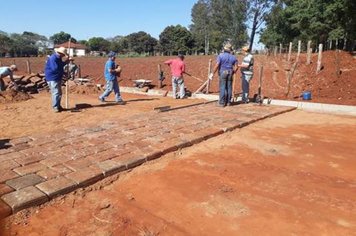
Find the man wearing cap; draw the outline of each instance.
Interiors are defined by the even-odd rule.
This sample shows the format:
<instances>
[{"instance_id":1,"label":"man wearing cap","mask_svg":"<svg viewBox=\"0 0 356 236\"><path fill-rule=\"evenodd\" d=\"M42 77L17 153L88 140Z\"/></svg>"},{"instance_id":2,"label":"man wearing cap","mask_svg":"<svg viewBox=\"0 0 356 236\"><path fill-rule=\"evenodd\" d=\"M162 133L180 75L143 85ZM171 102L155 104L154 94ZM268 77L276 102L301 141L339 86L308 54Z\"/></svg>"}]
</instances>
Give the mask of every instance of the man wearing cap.
<instances>
[{"instance_id":1,"label":"man wearing cap","mask_svg":"<svg viewBox=\"0 0 356 236\"><path fill-rule=\"evenodd\" d=\"M74 59L73 57L69 57L69 62L66 66L65 64L64 71L68 74L66 75L70 77L66 79L74 80L76 75L78 74L78 70L79 70L77 65L74 63Z\"/></svg>"},{"instance_id":2,"label":"man wearing cap","mask_svg":"<svg viewBox=\"0 0 356 236\"><path fill-rule=\"evenodd\" d=\"M238 67L236 66L237 64L237 60L235 56L231 54L232 50L232 46L230 43L226 43L228 44L225 44L223 52L218 55L216 64L214 67L213 72L209 75L209 79L213 80L212 79L215 72L218 71L219 77L219 100L218 105L222 107L231 105L232 95L232 86L233 74L237 71Z\"/></svg>"},{"instance_id":3,"label":"man wearing cap","mask_svg":"<svg viewBox=\"0 0 356 236\"><path fill-rule=\"evenodd\" d=\"M8 76L9 76L11 81L12 81L15 86L16 89L17 87L17 86L13 78L13 72L18 70L16 65L9 65L11 66L0 67L0 91L5 91L5 83L3 79L4 78Z\"/></svg>"},{"instance_id":4,"label":"man wearing cap","mask_svg":"<svg viewBox=\"0 0 356 236\"><path fill-rule=\"evenodd\" d=\"M242 102L244 103L248 103L249 101L249 83L253 76L253 68L254 60L252 54L249 53L249 48L248 46L244 46L242 49L244 56L242 63L239 65L241 72L242 92Z\"/></svg>"},{"instance_id":5,"label":"man wearing cap","mask_svg":"<svg viewBox=\"0 0 356 236\"><path fill-rule=\"evenodd\" d=\"M116 54L115 52L109 52L108 56L109 58L105 65L104 74L106 82L106 88L103 94L98 97L101 102L105 102L105 98L109 96L112 91L114 91L115 97L116 102L121 105L125 104L121 96L118 82L117 77L117 75L121 73L121 67L115 64Z\"/></svg>"},{"instance_id":6,"label":"man wearing cap","mask_svg":"<svg viewBox=\"0 0 356 236\"><path fill-rule=\"evenodd\" d=\"M62 59L67 55L66 49L63 47L59 47L61 48L56 48L55 51L48 59L45 66L45 77L50 89L52 102L52 107L55 113L56 112L60 112L64 109L61 106L61 100L62 94L61 83L64 73L64 66L66 65L67 61L64 62Z\"/></svg>"},{"instance_id":7,"label":"man wearing cap","mask_svg":"<svg viewBox=\"0 0 356 236\"><path fill-rule=\"evenodd\" d=\"M173 98L176 99L181 98L179 99L184 99L185 97L185 89L183 75L185 72L185 68L184 57L181 53L180 55L179 53L178 58L165 61L164 64L168 65L170 67L172 76L172 88ZM177 87L179 87L179 93L177 97L177 94Z\"/></svg>"}]
</instances>

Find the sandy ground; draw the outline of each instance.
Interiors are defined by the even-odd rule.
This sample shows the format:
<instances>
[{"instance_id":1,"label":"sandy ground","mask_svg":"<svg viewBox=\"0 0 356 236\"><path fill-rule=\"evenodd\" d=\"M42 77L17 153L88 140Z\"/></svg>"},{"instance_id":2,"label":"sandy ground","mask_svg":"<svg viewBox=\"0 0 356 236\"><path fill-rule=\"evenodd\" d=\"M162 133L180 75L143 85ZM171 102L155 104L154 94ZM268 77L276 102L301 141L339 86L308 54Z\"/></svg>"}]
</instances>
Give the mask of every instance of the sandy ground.
<instances>
[{"instance_id":1,"label":"sandy ground","mask_svg":"<svg viewBox=\"0 0 356 236\"><path fill-rule=\"evenodd\" d=\"M356 118L350 117L293 111L273 118L267 119L168 155L127 172L102 181L84 190L79 190L37 208L23 211L7 220L7 227L3 235L192 235L356 235L356 174L354 170L356 151L353 140L356 135ZM48 107L49 98L41 95L35 98L42 102L29 101L0 107L5 120L1 125L1 136L12 137L26 135L32 132L44 132L51 129L98 122L106 117L124 116L147 111L163 103L188 103L194 101L153 100L149 97L137 97L123 96L127 100L131 99L127 106L117 106L95 107L75 113L69 112L58 114L52 113ZM97 104L96 97L92 97L78 102Z\"/></svg>"}]
</instances>

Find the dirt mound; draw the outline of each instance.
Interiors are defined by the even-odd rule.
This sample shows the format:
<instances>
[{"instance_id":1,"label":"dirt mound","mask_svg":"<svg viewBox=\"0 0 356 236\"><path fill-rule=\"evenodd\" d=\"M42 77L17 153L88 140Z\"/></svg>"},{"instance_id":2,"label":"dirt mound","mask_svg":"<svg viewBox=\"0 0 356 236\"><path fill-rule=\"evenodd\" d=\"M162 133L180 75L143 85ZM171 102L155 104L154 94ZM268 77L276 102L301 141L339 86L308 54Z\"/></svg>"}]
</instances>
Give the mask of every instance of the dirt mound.
<instances>
[{"instance_id":1,"label":"dirt mound","mask_svg":"<svg viewBox=\"0 0 356 236\"><path fill-rule=\"evenodd\" d=\"M32 98L33 97L24 92L20 92L13 90L8 90L0 92L0 104L9 103L13 102L24 101Z\"/></svg>"},{"instance_id":2,"label":"dirt mound","mask_svg":"<svg viewBox=\"0 0 356 236\"><path fill-rule=\"evenodd\" d=\"M90 85L78 85L72 86L70 87L70 91L71 93L80 94L97 94L103 91L102 89L95 85L94 85L88 84Z\"/></svg>"}]
</instances>

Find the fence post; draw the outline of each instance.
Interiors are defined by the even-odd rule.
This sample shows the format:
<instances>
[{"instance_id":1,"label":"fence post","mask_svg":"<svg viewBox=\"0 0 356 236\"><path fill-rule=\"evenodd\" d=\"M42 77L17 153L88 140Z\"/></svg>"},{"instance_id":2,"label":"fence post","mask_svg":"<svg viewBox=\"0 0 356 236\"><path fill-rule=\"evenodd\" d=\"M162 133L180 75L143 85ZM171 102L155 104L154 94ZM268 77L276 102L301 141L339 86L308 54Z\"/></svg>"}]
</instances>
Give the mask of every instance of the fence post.
<instances>
[{"instance_id":1,"label":"fence post","mask_svg":"<svg viewBox=\"0 0 356 236\"><path fill-rule=\"evenodd\" d=\"M279 53L281 56L282 52L282 43L280 43L279 47L280 45Z\"/></svg>"},{"instance_id":2,"label":"fence post","mask_svg":"<svg viewBox=\"0 0 356 236\"><path fill-rule=\"evenodd\" d=\"M278 56L277 55L277 51L278 49L276 45L274 48L274 57Z\"/></svg>"},{"instance_id":3,"label":"fence post","mask_svg":"<svg viewBox=\"0 0 356 236\"><path fill-rule=\"evenodd\" d=\"M330 40L329 43L329 50L333 49L332 48L332 40Z\"/></svg>"},{"instance_id":4,"label":"fence post","mask_svg":"<svg viewBox=\"0 0 356 236\"><path fill-rule=\"evenodd\" d=\"M308 66L311 62L311 53L312 51L311 46L311 42L313 42L309 40L307 44L307 64Z\"/></svg>"},{"instance_id":5,"label":"fence post","mask_svg":"<svg viewBox=\"0 0 356 236\"><path fill-rule=\"evenodd\" d=\"M319 73L321 69L322 57L323 44L319 44L318 60L317 65L317 73Z\"/></svg>"},{"instance_id":6,"label":"fence post","mask_svg":"<svg viewBox=\"0 0 356 236\"><path fill-rule=\"evenodd\" d=\"M82 78L81 70L81 66L79 64L78 67L78 77L81 78Z\"/></svg>"},{"instance_id":7,"label":"fence post","mask_svg":"<svg viewBox=\"0 0 356 236\"><path fill-rule=\"evenodd\" d=\"M291 58L292 47L293 43L291 42L290 41L289 47L288 60L289 62Z\"/></svg>"},{"instance_id":8,"label":"fence post","mask_svg":"<svg viewBox=\"0 0 356 236\"><path fill-rule=\"evenodd\" d=\"M301 40L298 40L298 51L296 61L300 61L299 60L301 49Z\"/></svg>"},{"instance_id":9,"label":"fence post","mask_svg":"<svg viewBox=\"0 0 356 236\"><path fill-rule=\"evenodd\" d=\"M344 41L343 50L346 50L347 40L345 37Z\"/></svg>"},{"instance_id":10,"label":"fence post","mask_svg":"<svg viewBox=\"0 0 356 236\"><path fill-rule=\"evenodd\" d=\"M212 71L211 67L212 63L212 59L209 59L208 70L208 76L209 78L209 76ZM209 94L210 83L210 79L208 78L206 93L207 94Z\"/></svg>"},{"instance_id":11,"label":"fence post","mask_svg":"<svg viewBox=\"0 0 356 236\"><path fill-rule=\"evenodd\" d=\"M30 61L28 60L26 60L27 69L27 73L30 74L31 74L31 72Z\"/></svg>"}]
</instances>

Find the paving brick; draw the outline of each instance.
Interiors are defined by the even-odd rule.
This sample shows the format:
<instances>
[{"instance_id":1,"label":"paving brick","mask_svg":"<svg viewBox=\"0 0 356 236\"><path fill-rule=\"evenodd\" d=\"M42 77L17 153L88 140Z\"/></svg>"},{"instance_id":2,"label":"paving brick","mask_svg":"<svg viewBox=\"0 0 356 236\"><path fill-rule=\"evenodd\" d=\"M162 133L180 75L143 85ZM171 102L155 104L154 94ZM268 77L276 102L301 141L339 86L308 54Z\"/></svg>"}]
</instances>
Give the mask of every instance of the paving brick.
<instances>
[{"instance_id":1,"label":"paving brick","mask_svg":"<svg viewBox=\"0 0 356 236\"><path fill-rule=\"evenodd\" d=\"M3 183L9 180L19 177L19 175L13 171L11 170L3 170L5 171L1 171L0 178L0 183Z\"/></svg>"},{"instance_id":2,"label":"paving brick","mask_svg":"<svg viewBox=\"0 0 356 236\"><path fill-rule=\"evenodd\" d=\"M6 182L7 185L17 190L28 187L29 186L34 186L39 183L43 182L44 180L43 178L35 174L28 174L30 175L23 176L16 178L11 179L7 181Z\"/></svg>"},{"instance_id":3,"label":"paving brick","mask_svg":"<svg viewBox=\"0 0 356 236\"><path fill-rule=\"evenodd\" d=\"M15 168L21 166L18 163L12 160L4 160L6 161L1 161L0 164L0 171L7 170L11 170Z\"/></svg>"},{"instance_id":4,"label":"paving brick","mask_svg":"<svg viewBox=\"0 0 356 236\"><path fill-rule=\"evenodd\" d=\"M115 174L124 170L126 170L126 164L121 163L111 160L107 160L102 162L97 163L97 165L103 172L104 176L109 176Z\"/></svg>"},{"instance_id":5,"label":"paving brick","mask_svg":"<svg viewBox=\"0 0 356 236\"><path fill-rule=\"evenodd\" d=\"M77 171L86 167L90 166L92 163L89 159L85 158L80 158L82 159L73 160L63 163L63 165L74 171Z\"/></svg>"},{"instance_id":6,"label":"paving brick","mask_svg":"<svg viewBox=\"0 0 356 236\"><path fill-rule=\"evenodd\" d=\"M25 155L19 152L10 152L12 153L3 154L5 155L0 155L0 161L12 160L16 160L14 159L25 157Z\"/></svg>"},{"instance_id":7,"label":"paving brick","mask_svg":"<svg viewBox=\"0 0 356 236\"><path fill-rule=\"evenodd\" d=\"M5 154L10 154L8 153L14 152L14 149L11 148L13 147L9 144L5 144L5 148L4 146L3 149L0 149L0 158L1 160L1 156L5 156Z\"/></svg>"},{"instance_id":8,"label":"paving brick","mask_svg":"<svg viewBox=\"0 0 356 236\"><path fill-rule=\"evenodd\" d=\"M15 168L14 171L19 174L22 175L26 175L32 173L39 172L37 171L43 170L47 168L48 167L42 164L37 162L38 163L34 163L21 167Z\"/></svg>"},{"instance_id":9,"label":"paving brick","mask_svg":"<svg viewBox=\"0 0 356 236\"><path fill-rule=\"evenodd\" d=\"M41 161L42 160L46 158L41 154L35 154L37 155L26 156L19 158L15 159L16 162L23 166L37 162Z\"/></svg>"},{"instance_id":10,"label":"paving brick","mask_svg":"<svg viewBox=\"0 0 356 236\"><path fill-rule=\"evenodd\" d=\"M25 150L31 147L28 143L19 143L21 144L14 145L13 148L15 151L20 151Z\"/></svg>"},{"instance_id":11,"label":"paving brick","mask_svg":"<svg viewBox=\"0 0 356 236\"><path fill-rule=\"evenodd\" d=\"M49 200L48 199L48 198L45 194L35 187L31 186L25 188L3 195L1 198L5 203L11 207L13 213L15 213L23 209L42 204Z\"/></svg>"},{"instance_id":12,"label":"paving brick","mask_svg":"<svg viewBox=\"0 0 356 236\"><path fill-rule=\"evenodd\" d=\"M101 169L99 167L95 167L91 166L92 167L87 167L77 171L71 173L64 176L72 180L76 183L77 183L79 187L84 187L96 182L103 178L104 176Z\"/></svg>"},{"instance_id":13,"label":"paving brick","mask_svg":"<svg viewBox=\"0 0 356 236\"><path fill-rule=\"evenodd\" d=\"M74 171L72 171L72 170L62 164L60 164L58 165L53 166L50 168L59 174L59 175L63 175L68 174Z\"/></svg>"},{"instance_id":14,"label":"paving brick","mask_svg":"<svg viewBox=\"0 0 356 236\"><path fill-rule=\"evenodd\" d=\"M137 166L143 164L146 160L146 159L142 154L132 153L128 153L113 159L112 160L117 162L117 163L125 165L127 169L129 169Z\"/></svg>"},{"instance_id":15,"label":"paving brick","mask_svg":"<svg viewBox=\"0 0 356 236\"><path fill-rule=\"evenodd\" d=\"M14 189L5 184L0 184L0 196L1 196L7 193L14 191Z\"/></svg>"},{"instance_id":16,"label":"paving brick","mask_svg":"<svg viewBox=\"0 0 356 236\"><path fill-rule=\"evenodd\" d=\"M74 181L69 179L62 176L54 179L48 180L44 182L37 185L35 186L39 189L46 194L50 198L54 198L57 196L65 194L70 192L76 189L77 185Z\"/></svg>"},{"instance_id":17,"label":"paving brick","mask_svg":"<svg viewBox=\"0 0 356 236\"><path fill-rule=\"evenodd\" d=\"M11 215L12 213L12 211L11 207L2 200L0 200L0 220L6 218L6 217Z\"/></svg>"},{"instance_id":18,"label":"paving brick","mask_svg":"<svg viewBox=\"0 0 356 236\"><path fill-rule=\"evenodd\" d=\"M31 142L33 140L29 137L19 137L21 138L17 138L11 139L9 143L13 145L17 145L19 144Z\"/></svg>"},{"instance_id":19,"label":"paving brick","mask_svg":"<svg viewBox=\"0 0 356 236\"><path fill-rule=\"evenodd\" d=\"M51 179L58 177L60 174L52 169L48 168L43 170L42 170L36 173L36 174L44 179L48 180Z\"/></svg>"},{"instance_id":20,"label":"paving brick","mask_svg":"<svg viewBox=\"0 0 356 236\"><path fill-rule=\"evenodd\" d=\"M48 158L41 161L39 162L42 164L48 166L46 167L50 167L61 164L68 161L72 160L72 158L70 157L65 157L61 156L63 157L58 157Z\"/></svg>"}]
</instances>

